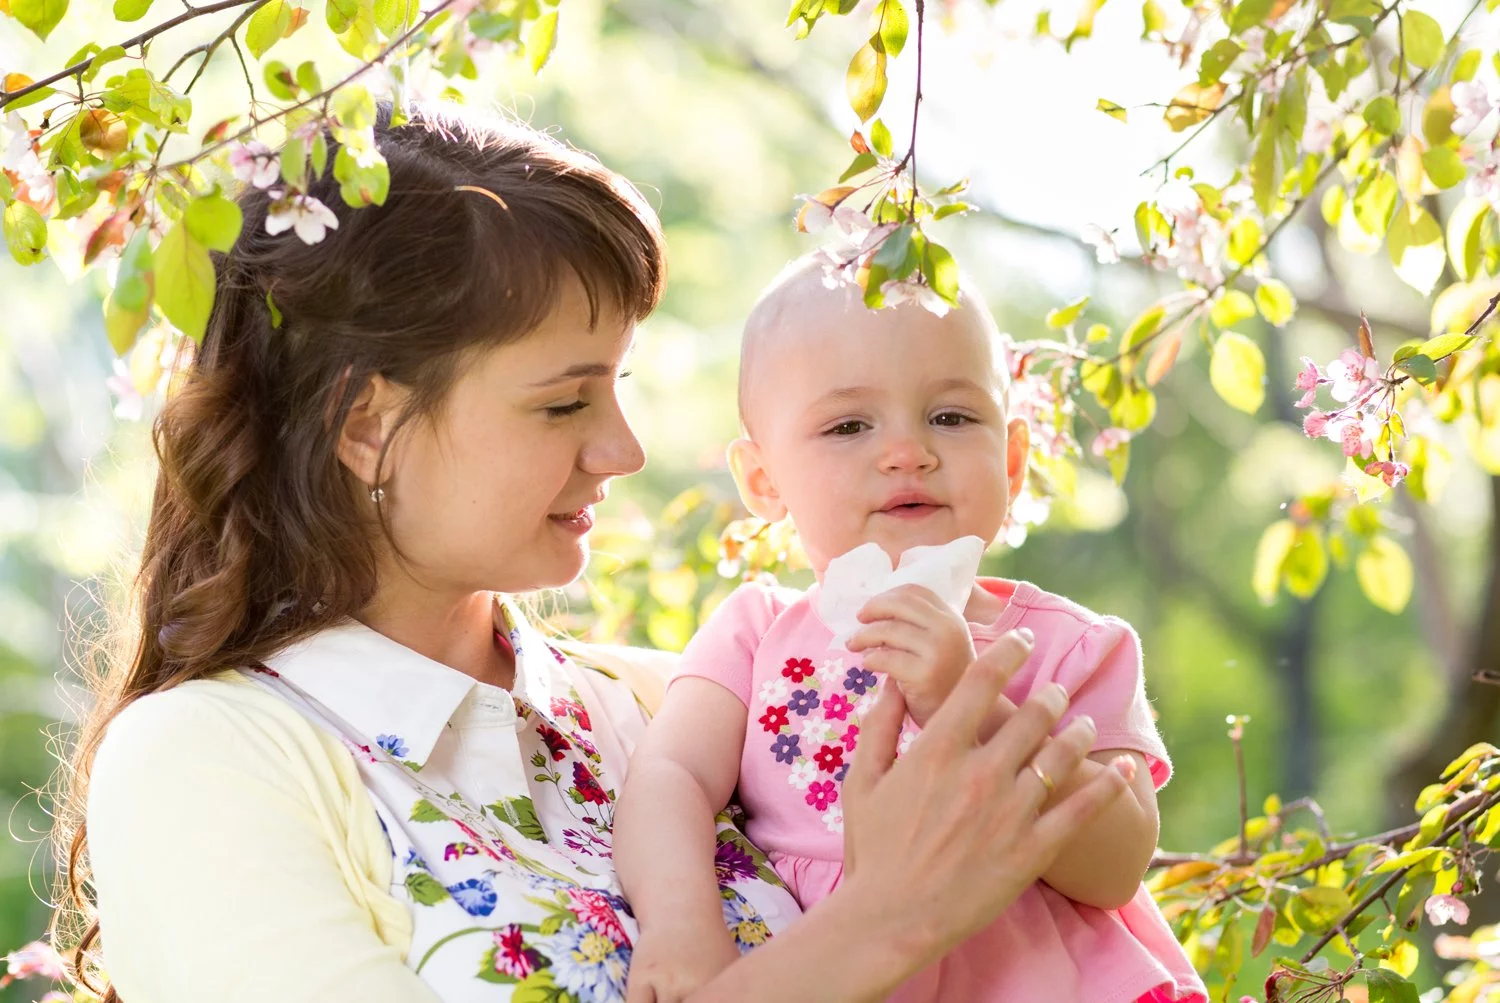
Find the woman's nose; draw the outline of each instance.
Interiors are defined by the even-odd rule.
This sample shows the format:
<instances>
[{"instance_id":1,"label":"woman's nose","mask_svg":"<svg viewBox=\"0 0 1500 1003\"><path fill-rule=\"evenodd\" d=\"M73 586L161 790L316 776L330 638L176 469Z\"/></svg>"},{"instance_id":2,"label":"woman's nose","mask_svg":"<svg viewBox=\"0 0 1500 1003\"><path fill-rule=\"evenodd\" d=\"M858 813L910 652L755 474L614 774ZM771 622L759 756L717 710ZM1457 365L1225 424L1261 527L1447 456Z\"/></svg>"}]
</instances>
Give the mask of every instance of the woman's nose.
<instances>
[{"instance_id":1,"label":"woman's nose","mask_svg":"<svg viewBox=\"0 0 1500 1003\"><path fill-rule=\"evenodd\" d=\"M597 437L586 445L580 466L588 473L605 476L627 476L638 472L643 468L646 458L645 451L622 411L616 408L609 421L600 429Z\"/></svg>"}]
</instances>

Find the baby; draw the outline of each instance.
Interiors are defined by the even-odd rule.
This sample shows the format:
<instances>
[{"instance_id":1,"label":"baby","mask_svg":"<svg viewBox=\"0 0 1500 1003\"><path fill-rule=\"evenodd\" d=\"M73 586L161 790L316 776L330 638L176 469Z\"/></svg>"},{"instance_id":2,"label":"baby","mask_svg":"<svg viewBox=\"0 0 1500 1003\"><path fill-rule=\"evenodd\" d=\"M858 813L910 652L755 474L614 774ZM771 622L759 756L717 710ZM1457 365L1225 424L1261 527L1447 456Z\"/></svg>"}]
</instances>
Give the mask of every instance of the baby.
<instances>
[{"instance_id":1,"label":"baby","mask_svg":"<svg viewBox=\"0 0 1500 1003\"><path fill-rule=\"evenodd\" d=\"M1041 779L1060 798L1099 770L1118 769L1130 779L1130 792L1073 839L1048 872L991 925L902 987L896 999L1007 1003L1130 1003L1206 999L1205 989L1141 883L1159 834L1155 794L1171 770L1146 702L1137 637L1129 627L1023 582L981 578L971 584L962 617L930 590L909 584L877 596L862 607L860 628L841 646L819 616L817 594L830 561L864 544L876 543L894 563L911 547L943 545L967 536L994 541L1023 482L1029 442L1026 423L1006 416L1006 376L996 356L997 331L985 306L966 291L958 308L941 317L913 304L871 312L852 283L826 284L822 257L813 254L794 263L763 295L746 323L739 389L743 437L729 446L729 463L746 507L765 521L791 517L819 581L808 593L747 582L726 599L690 643L659 713L631 762L615 835L617 869L642 928L633 958L631 999L677 1000L701 986L738 955L724 927L714 873L714 818L737 789L748 831L806 910L831 893L843 872L841 785L858 738L860 717L879 685L902 688L914 731L940 705L977 652L1011 630L1030 630L1035 647L1006 692L1012 704L1053 681L1067 688L1071 707L1058 727L1085 713L1097 726L1096 750L1073 776Z\"/></svg>"}]
</instances>

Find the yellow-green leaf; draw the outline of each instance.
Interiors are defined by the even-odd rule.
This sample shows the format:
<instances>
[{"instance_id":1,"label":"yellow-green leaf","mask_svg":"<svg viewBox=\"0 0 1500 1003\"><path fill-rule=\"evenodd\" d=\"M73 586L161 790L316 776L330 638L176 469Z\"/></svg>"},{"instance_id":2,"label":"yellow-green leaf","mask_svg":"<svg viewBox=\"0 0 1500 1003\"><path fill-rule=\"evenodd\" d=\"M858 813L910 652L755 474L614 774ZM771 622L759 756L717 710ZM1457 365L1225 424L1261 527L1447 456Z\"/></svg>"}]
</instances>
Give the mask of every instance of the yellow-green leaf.
<instances>
[{"instance_id":1,"label":"yellow-green leaf","mask_svg":"<svg viewBox=\"0 0 1500 1003\"><path fill-rule=\"evenodd\" d=\"M1401 23L1402 45L1407 62L1421 69L1428 69L1434 66L1442 56L1445 46L1444 34L1437 21L1423 12L1408 8L1402 13Z\"/></svg>"},{"instance_id":2,"label":"yellow-green leaf","mask_svg":"<svg viewBox=\"0 0 1500 1003\"><path fill-rule=\"evenodd\" d=\"M155 251L155 299L167 319L189 337L201 343L213 302L215 287L215 276L208 250L190 235L185 224L180 221L170 229Z\"/></svg>"},{"instance_id":3,"label":"yellow-green leaf","mask_svg":"<svg viewBox=\"0 0 1500 1003\"><path fill-rule=\"evenodd\" d=\"M1228 86L1219 81L1206 86L1195 83L1188 83L1175 94L1164 113L1163 117L1173 132L1180 132L1207 119L1220 105Z\"/></svg>"},{"instance_id":4,"label":"yellow-green leaf","mask_svg":"<svg viewBox=\"0 0 1500 1003\"><path fill-rule=\"evenodd\" d=\"M52 31L60 22L68 9L68 0L11 0L10 11L14 18L44 41Z\"/></svg>"},{"instance_id":5,"label":"yellow-green leaf","mask_svg":"<svg viewBox=\"0 0 1500 1003\"><path fill-rule=\"evenodd\" d=\"M1127 373L1134 368L1137 347L1157 333L1165 317L1165 306L1159 303L1144 311L1133 320L1122 336L1120 344L1121 369Z\"/></svg>"},{"instance_id":6,"label":"yellow-green leaf","mask_svg":"<svg viewBox=\"0 0 1500 1003\"><path fill-rule=\"evenodd\" d=\"M538 18L531 28L525 43L526 54L533 73L539 73L548 61L555 48L557 35L558 13L555 9Z\"/></svg>"},{"instance_id":7,"label":"yellow-green leaf","mask_svg":"<svg viewBox=\"0 0 1500 1003\"><path fill-rule=\"evenodd\" d=\"M248 19L245 41L253 56L258 60L278 41L283 37L292 20L293 14L293 5L287 0L269 0Z\"/></svg>"},{"instance_id":8,"label":"yellow-green leaf","mask_svg":"<svg viewBox=\"0 0 1500 1003\"><path fill-rule=\"evenodd\" d=\"M1122 106L1106 99L1100 98L1097 102L1096 109L1123 123L1127 122L1128 114L1127 110Z\"/></svg>"},{"instance_id":9,"label":"yellow-green leaf","mask_svg":"<svg viewBox=\"0 0 1500 1003\"><path fill-rule=\"evenodd\" d=\"M1420 205L1407 203L1396 214L1387 234L1387 246L1391 261L1399 277L1425 297L1429 294L1444 270L1445 260L1442 229L1428 211Z\"/></svg>"},{"instance_id":10,"label":"yellow-green leaf","mask_svg":"<svg viewBox=\"0 0 1500 1003\"><path fill-rule=\"evenodd\" d=\"M1254 558L1251 585L1258 599L1264 604L1273 603L1279 589L1283 564L1295 541L1297 526L1290 520L1282 519L1268 526L1259 540Z\"/></svg>"},{"instance_id":11,"label":"yellow-green leaf","mask_svg":"<svg viewBox=\"0 0 1500 1003\"><path fill-rule=\"evenodd\" d=\"M1259 346L1245 335L1226 330L1215 342L1210 361L1210 381L1214 389L1230 406L1250 414L1255 413L1263 403L1265 395L1265 361Z\"/></svg>"},{"instance_id":12,"label":"yellow-green leaf","mask_svg":"<svg viewBox=\"0 0 1500 1003\"><path fill-rule=\"evenodd\" d=\"M1365 232L1377 237L1383 237L1388 229L1395 209L1398 187L1396 178L1383 168L1377 168L1371 177L1357 191L1353 201L1354 217Z\"/></svg>"},{"instance_id":13,"label":"yellow-green leaf","mask_svg":"<svg viewBox=\"0 0 1500 1003\"><path fill-rule=\"evenodd\" d=\"M1046 317L1046 323L1048 327L1056 330L1064 328L1076 321L1086 307L1090 299L1087 295L1066 306L1050 310Z\"/></svg>"},{"instance_id":14,"label":"yellow-green leaf","mask_svg":"<svg viewBox=\"0 0 1500 1003\"><path fill-rule=\"evenodd\" d=\"M1296 301L1288 287L1277 279L1267 279L1260 284L1255 293L1255 304L1268 322L1277 327L1283 327L1293 318L1296 308Z\"/></svg>"},{"instance_id":15,"label":"yellow-green leaf","mask_svg":"<svg viewBox=\"0 0 1500 1003\"><path fill-rule=\"evenodd\" d=\"M227 252L231 249L240 232L242 225L242 213L238 204L218 194L212 194L193 200L184 212L183 222L192 238L200 244L212 250Z\"/></svg>"},{"instance_id":16,"label":"yellow-green leaf","mask_svg":"<svg viewBox=\"0 0 1500 1003\"><path fill-rule=\"evenodd\" d=\"M1471 196L1461 200L1449 216L1447 224L1447 247L1449 258L1456 273L1465 283L1472 280L1478 267L1482 249L1481 240L1484 222L1491 210L1487 200Z\"/></svg>"},{"instance_id":17,"label":"yellow-green leaf","mask_svg":"<svg viewBox=\"0 0 1500 1003\"><path fill-rule=\"evenodd\" d=\"M907 40L909 29L909 20L905 10L899 0L880 0L872 16L873 28L880 38L884 49L889 58L895 58L899 56Z\"/></svg>"},{"instance_id":18,"label":"yellow-green leaf","mask_svg":"<svg viewBox=\"0 0 1500 1003\"><path fill-rule=\"evenodd\" d=\"M46 222L37 210L27 203L17 201L6 207L3 216L3 230L6 243L13 258L22 265L33 265L42 259L47 241L47 231Z\"/></svg>"},{"instance_id":19,"label":"yellow-green leaf","mask_svg":"<svg viewBox=\"0 0 1500 1003\"><path fill-rule=\"evenodd\" d=\"M1119 397L1110 409L1110 417L1115 426L1133 433L1145 429L1153 421L1156 411L1156 399L1153 392L1147 387L1139 385L1132 379L1123 385Z\"/></svg>"},{"instance_id":20,"label":"yellow-green leaf","mask_svg":"<svg viewBox=\"0 0 1500 1003\"><path fill-rule=\"evenodd\" d=\"M113 7L113 12L116 19L120 21L127 22L138 20L148 12L153 0L115 0Z\"/></svg>"},{"instance_id":21,"label":"yellow-green leaf","mask_svg":"<svg viewBox=\"0 0 1500 1003\"><path fill-rule=\"evenodd\" d=\"M887 55L878 45L879 37L875 36L857 51L850 63L846 75L846 91L851 106L861 121L868 121L879 109L887 89L887 77L886 73Z\"/></svg>"},{"instance_id":22,"label":"yellow-green leaf","mask_svg":"<svg viewBox=\"0 0 1500 1003\"><path fill-rule=\"evenodd\" d=\"M1255 218L1245 217L1236 222L1230 232L1228 247L1229 258L1236 265L1245 265L1259 252L1262 239L1262 229L1260 224Z\"/></svg>"},{"instance_id":23,"label":"yellow-green leaf","mask_svg":"<svg viewBox=\"0 0 1500 1003\"><path fill-rule=\"evenodd\" d=\"M1240 290L1231 289L1226 291L1214 304L1210 311L1210 319L1215 326L1222 330L1230 328L1242 321L1255 316L1256 310L1255 304L1248 294Z\"/></svg>"},{"instance_id":24,"label":"yellow-green leaf","mask_svg":"<svg viewBox=\"0 0 1500 1003\"><path fill-rule=\"evenodd\" d=\"M1401 612L1410 600L1414 581L1412 564L1404 549L1388 536L1377 536L1370 540L1356 561L1356 576L1363 592L1374 605L1393 614Z\"/></svg>"},{"instance_id":25,"label":"yellow-green leaf","mask_svg":"<svg viewBox=\"0 0 1500 1003\"><path fill-rule=\"evenodd\" d=\"M1466 168L1455 151L1445 146L1437 146L1424 151L1421 156L1424 170L1430 180L1439 188L1446 189L1456 185L1466 177Z\"/></svg>"},{"instance_id":26,"label":"yellow-green leaf","mask_svg":"<svg viewBox=\"0 0 1500 1003\"><path fill-rule=\"evenodd\" d=\"M1307 599L1316 593L1326 576L1328 568L1328 555L1322 530L1312 526L1304 526L1297 529L1292 545L1283 564L1283 573L1288 591L1297 598Z\"/></svg>"}]
</instances>

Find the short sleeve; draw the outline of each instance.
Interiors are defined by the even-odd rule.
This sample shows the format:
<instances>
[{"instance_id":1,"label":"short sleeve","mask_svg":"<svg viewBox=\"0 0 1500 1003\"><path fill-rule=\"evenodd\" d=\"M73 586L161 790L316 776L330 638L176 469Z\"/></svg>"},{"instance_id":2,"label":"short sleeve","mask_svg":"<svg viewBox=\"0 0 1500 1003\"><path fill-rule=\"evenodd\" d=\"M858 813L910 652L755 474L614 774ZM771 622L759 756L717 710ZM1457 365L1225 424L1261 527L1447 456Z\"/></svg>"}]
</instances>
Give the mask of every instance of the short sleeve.
<instances>
[{"instance_id":1,"label":"short sleeve","mask_svg":"<svg viewBox=\"0 0 1500 1003\"><path fill-rule=\"evenodd\" d=\"M778 615L789 604L782 590L755 583L745 583L738 588L718 606L691 640L684 651L673 680L692 675L720 683L749 707L755 654L760 642Z\"/></svg>"},{"instance_id":2,"label":"short sleeve","mask_svg":"<svg viewBox=\"0 0 1500 1003\"><path fill-rule=\"evenodd\" d=\"M1068 689L1072 699L1062 725L1081 714L1091 715L1098 729L1096 749L1124 749L1141 753L1147 759L1155 787L1160 788L1169 780L1172 768L1168 754L1157 730L1145 690L1140 641L1132 627L1115 617L1102 617L1087 626L1072 649L1063 658L1054 678Z\"/></svg>"},{"instance_id":3,"label":"short sleeve","mask_svg":"<svg viewBox=\"0 0 1500 1003\"><path fill-rule=\"evenodd\" d=\"M112 721L94 759L87 821L105 967L122 1000L152 1003L265 1003L437 1003L432 992L402 960L412 932L408 913L390 894L390 849L352 760L341 764L313 727L290 709L262 708L230 683L195 683L138 700Z\"/></svg>"}]
</instances>

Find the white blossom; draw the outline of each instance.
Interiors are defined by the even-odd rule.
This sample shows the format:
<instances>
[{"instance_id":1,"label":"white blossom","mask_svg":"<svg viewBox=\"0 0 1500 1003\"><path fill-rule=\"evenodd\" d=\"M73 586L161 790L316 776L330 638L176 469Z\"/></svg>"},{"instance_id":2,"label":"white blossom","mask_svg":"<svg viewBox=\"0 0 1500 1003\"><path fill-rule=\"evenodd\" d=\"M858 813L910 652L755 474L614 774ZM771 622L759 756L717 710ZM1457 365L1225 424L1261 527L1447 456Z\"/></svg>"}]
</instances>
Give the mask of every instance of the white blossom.
<instances>
[{"instance_id":1,"label":"white blossom","mask_svg":"<svg viewBox=\"0 0 1500 1003\"><path fill-rule=\"evenodd\" d=\"M1456 113L1451 129L1455 135L1464 136L1475 130L1496 106L1483 82L1477 80L1457 82L1451 86L1450 94Z\"/></svg>"},{"instance_id":2,"label":"white blossom","mask_svg":"<svg viewBox=\"0 0 1500 1003\"><path fill-rule=\"evenodd\" d=\"M1111 232L1096 224L1086 224L1083 229L1080 238L1082 242L1094 248L1097 260L1101 264L1111 264L1119 262L1120 256L1117 245Z\"/></svg>"},{"instance_id":3,"label":"white blossom","mask_svg":"<svg viewBox=\"0 0 1500 1003\"><path fill-rule=\"evenodd\" d=\"M334 213L318 199L301 193L276 190L271 193L273 202L265 223L266 231L273 236L294 228L298 237L309 245L321 242L326 235L326 230L338 228L338 220Z\"/></svg>"}]
</instances>

